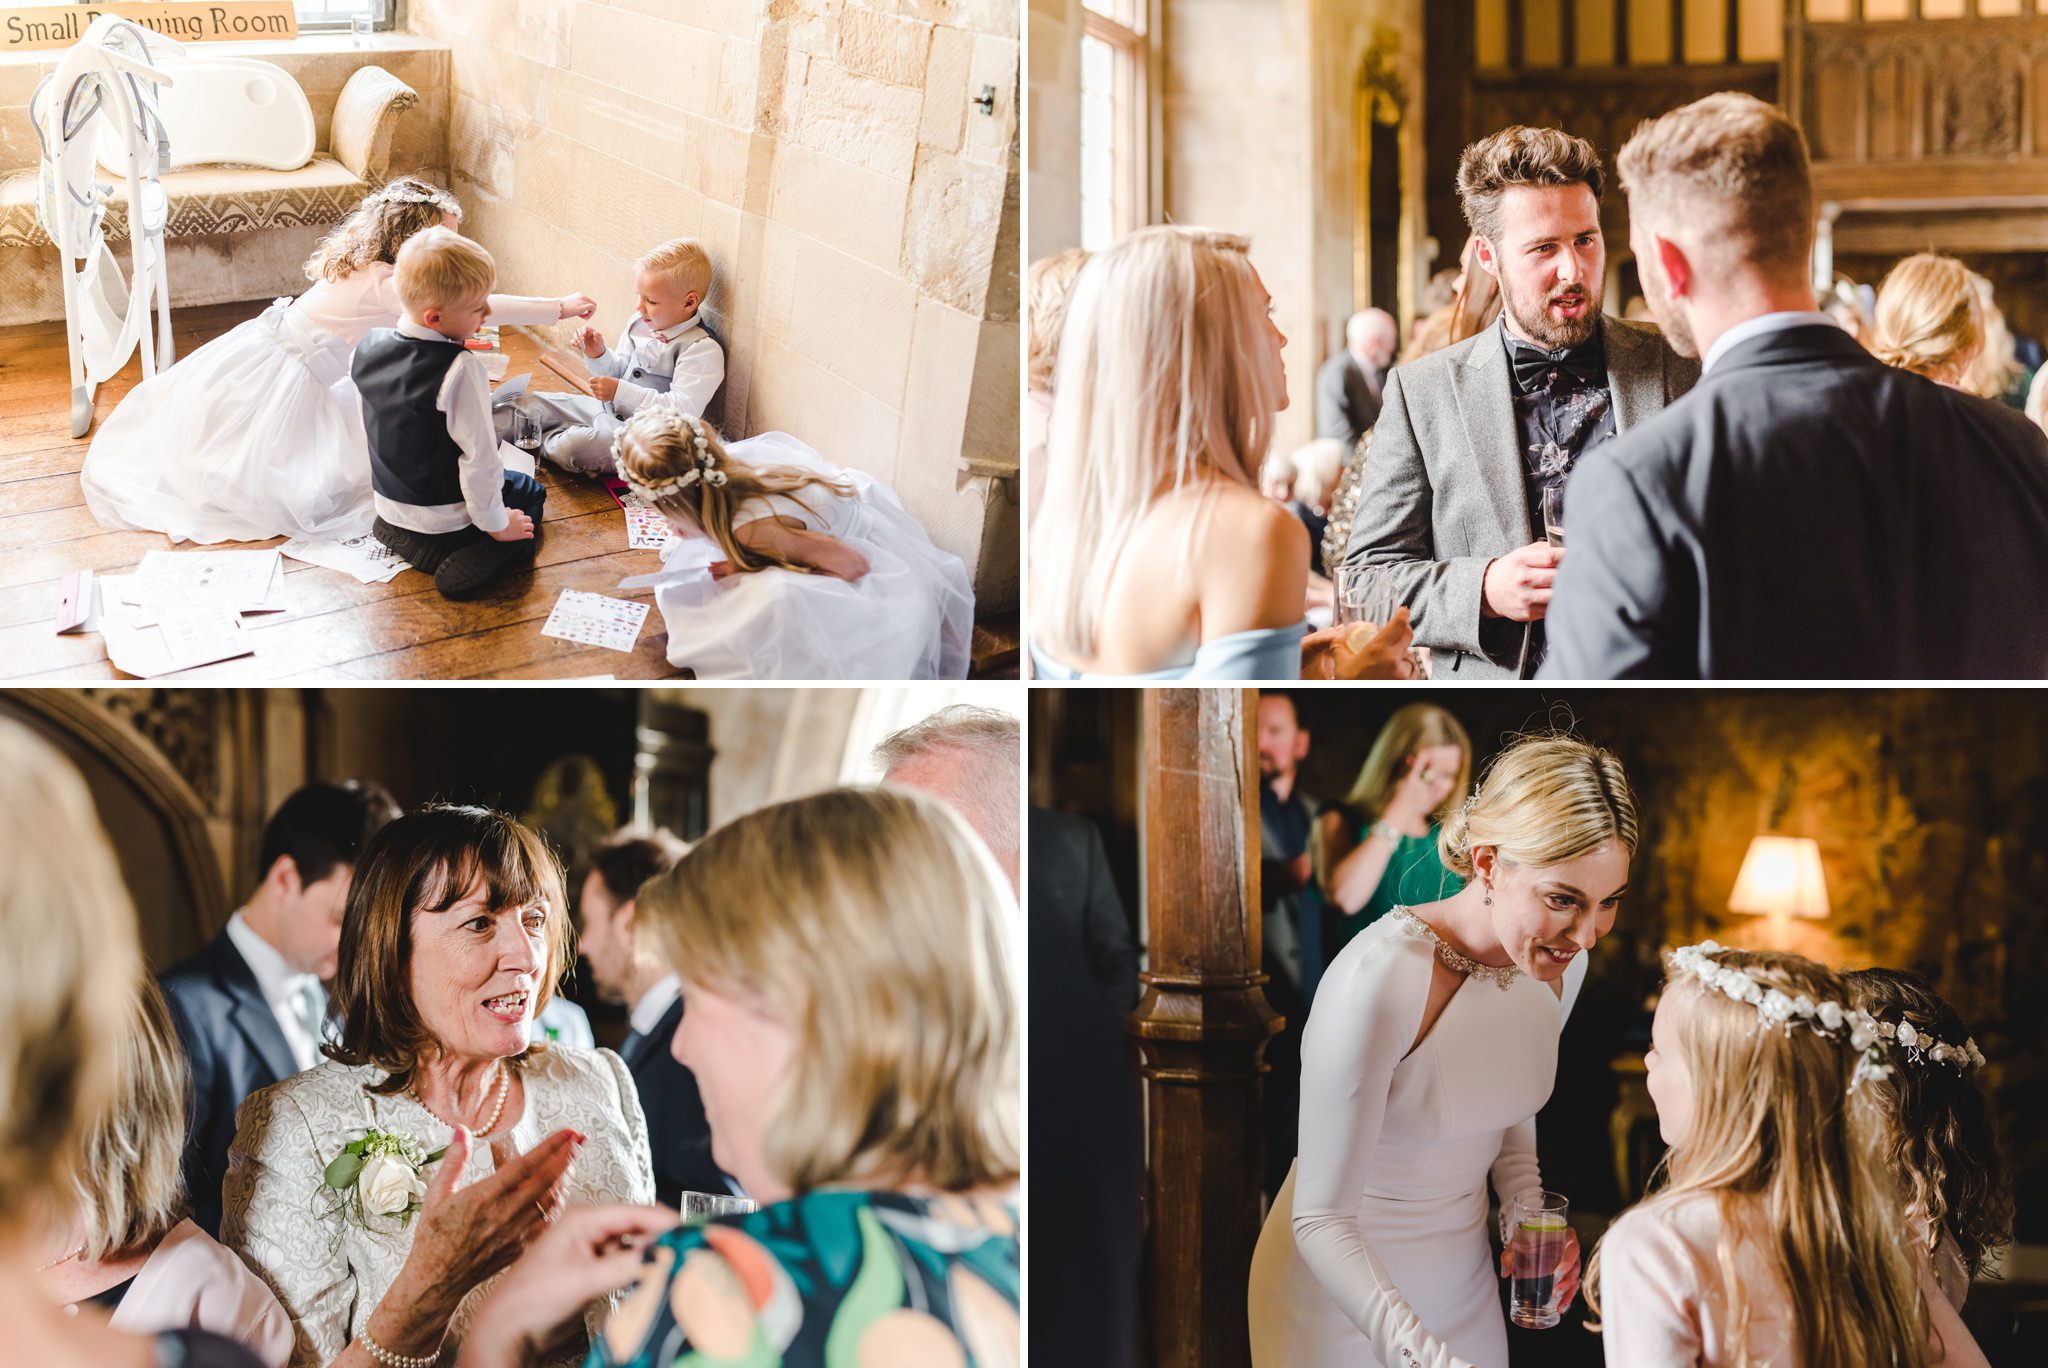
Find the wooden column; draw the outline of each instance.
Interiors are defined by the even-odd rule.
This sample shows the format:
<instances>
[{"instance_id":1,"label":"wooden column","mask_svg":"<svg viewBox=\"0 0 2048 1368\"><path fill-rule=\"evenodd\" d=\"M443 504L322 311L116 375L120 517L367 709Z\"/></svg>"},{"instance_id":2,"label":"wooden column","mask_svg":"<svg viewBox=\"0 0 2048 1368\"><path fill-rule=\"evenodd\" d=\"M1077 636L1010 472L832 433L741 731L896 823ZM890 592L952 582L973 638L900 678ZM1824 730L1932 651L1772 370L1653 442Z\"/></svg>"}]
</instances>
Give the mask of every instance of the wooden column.
<instances>
[{"instance_id":1,"label":"wooden column","mask_svg":"<svg viewBox=\"0 0 2048 1368\"><path fill-rule=\"evenodd\" d=\"M1262 1159L1260 1103L1265 1043L1281 1026L1263 994L1258 848L1259 794L1255 747L1256 690L1147 689L1143 701L1144 859L1150 971L1130 1028L1140 1042L1147 1111L1153 1338L1158 1368L1245 1368L1249 1363L1245 1286L1260 1222Z\"/></svg>"}]
</instances>

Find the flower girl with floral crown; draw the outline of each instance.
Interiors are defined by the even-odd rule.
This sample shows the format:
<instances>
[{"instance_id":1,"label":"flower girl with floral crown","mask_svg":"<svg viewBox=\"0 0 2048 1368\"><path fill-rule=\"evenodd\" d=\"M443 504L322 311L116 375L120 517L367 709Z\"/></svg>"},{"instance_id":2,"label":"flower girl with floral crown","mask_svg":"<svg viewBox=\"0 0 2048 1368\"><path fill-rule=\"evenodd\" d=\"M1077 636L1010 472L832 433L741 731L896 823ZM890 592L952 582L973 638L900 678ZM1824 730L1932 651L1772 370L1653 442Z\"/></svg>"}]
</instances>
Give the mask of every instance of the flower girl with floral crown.
<instances>
[{"instance_id":1,"label":"flower girl with floral crown","mask_svg":"<svg viewBox=\"0 0 2048 1368\"><path fill-rule=\"evenodd\" d=\"M1918 1066L1899 1058L1900 1030L1855 1007L1843 977L1802 957L1774 952L1725 950L1710 941L1674 952L1646 1058L1648 1087L1669 1150L1652 1196L1612 1224L1588 1266L1587 1301L1602 1317L1607 1363L1628 1368L1932 1368L1989 1368L1986 1359L1937 1286L1883 1152L1888 1118L1876 1084L1894 1069Z\"/></svg>"},{"instance_id":2,"label":"flower girl with floral crown","mask_svg":"<svg viewBox=\"0 0 2048 1368\"><path fill-rule=\"evenodd\" d=\"M370 195L323 239L305 267L313 286L296 299L285 298L138 386L121 401L96 434L80 474L93 517L106 527L164 531L175 541L258 540L280 535L343 539L369 532L374 517L367 446L358 399L349 372L354 345L370 329L395 327L402 312L394 282L396 251L414 234L437 225L454 228L462 211L452 195L426 182L403 176ZM595 301L580 293L555 300L492 295L490 318L500 324L540 324L592 313Z\"/></svg>"},{"instance_id":3,"label":"flower girl with floral crown","mask_svg":"<svg viewBox=\"0 0 2048 1368\"><path fill-rule=\"evenodd\" d=\"M963 562L938 548L890 490L860 471L841 469L789 434L773 432L727 445L703 420L665 409L642 410L621 429L613 448L617 471L635 495L664 514L676 535L663 549L664 571L623 582L625 587L653 587L669 634L668 660L702 678L809 679L834 678L963 678L968 668L974 599Z\"/></svg>"}]
</instances>

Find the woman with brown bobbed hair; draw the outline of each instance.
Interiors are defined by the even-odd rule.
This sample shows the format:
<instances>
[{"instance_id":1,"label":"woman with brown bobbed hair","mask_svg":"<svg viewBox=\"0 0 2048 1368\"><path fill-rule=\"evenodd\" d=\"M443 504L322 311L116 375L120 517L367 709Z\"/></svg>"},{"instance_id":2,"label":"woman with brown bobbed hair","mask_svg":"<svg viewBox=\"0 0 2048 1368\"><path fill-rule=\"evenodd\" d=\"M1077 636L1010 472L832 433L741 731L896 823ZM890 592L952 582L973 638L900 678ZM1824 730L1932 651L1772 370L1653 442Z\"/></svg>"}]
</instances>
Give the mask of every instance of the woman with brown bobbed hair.
<instances>
[{"instance_id":1,"label":"woman with brown bobbed hair","mask_svg":"<svg viewBox=\"0 0 2048 1368\"><path fill-rule=\"evenodd\" d=\"M613 1237L638 1233L640 1214L620 1208L574 1211L505 1278L463 1349L464 1368L506 1368L526 1361L586 1299L639 1277L639 1287L609 1322L587 1368L670 1368L671 1364L852 1365L1016 1364L1019 1360L1020 1053L1014 899L994 858L955 812L924 795L889 788L834 791L761 809L714 832L638 892L637 918L681 976L686 1007L671 1048L696 1073L712 1128L714 1159L762 1204L752 1213L669 1230L648 1247L644 1264Z\"/></svg>"},{"instance_id":2,"label":"woman with brown bobbed hair","mask_svg":"<svg viewBox=\"0 0 2048 1368\"><path fill-rule=\"evenodd\" d=\"M21 727L0 719L0 821L7 878L0 881L0 977L0 1361L12 1364L92 1365L96 1368L259 1368L260 1360L230 1340L197 1328L142 1335L114 1328L93 1309L67 1311L45 1278L64 1264L66 1249L49 1250L53 1232L77 1220L76 1185L85 1174L87 1141L119 1097L124 1037L142 965L133 906L84 780L54 750Z\"/></svg>"},{"instance_id":3,"label":"woman with brown bobbed hair","mask_svg":"<svg viewBox=\"0 0 2048 1368\"><path fill-rule=\"evenodd\" d=\"M250 1096L242 1108L224 1189L223 1239L266 1278L296 1324L293 1367L408 1368L433 1362L463 1335L487 1281L506 1268L567 1202L651 1202L654 1188L645 1122L630 1075L616 1054L547 1045L533 1027L567 964L567 911L560 866L537 834L507 816L478 807L441 806L397 818L375 836L359 860L344 916L335 997L345 1027L327 1062ZM559 1349L559 1362L581 1359L583 1336L573 1333Z\"/></svg>"}]
</instances>

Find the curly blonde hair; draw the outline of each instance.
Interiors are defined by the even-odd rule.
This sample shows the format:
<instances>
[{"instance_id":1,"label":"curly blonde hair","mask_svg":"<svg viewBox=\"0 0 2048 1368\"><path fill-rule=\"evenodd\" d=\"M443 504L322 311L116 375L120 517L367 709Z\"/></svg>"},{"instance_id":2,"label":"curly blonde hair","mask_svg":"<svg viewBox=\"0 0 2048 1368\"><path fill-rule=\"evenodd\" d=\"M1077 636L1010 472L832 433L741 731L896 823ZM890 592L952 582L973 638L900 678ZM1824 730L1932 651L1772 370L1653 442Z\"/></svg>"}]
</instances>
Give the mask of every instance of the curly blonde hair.
<instances>
[{"instance_id":1,"label":"curly blonde hair","mask_svg":"<svg viewBox=\"0 0 2048 1368\"><path fill-rule=\"evenodd\" d=\"M736 513L748 498L784 493L802 502L801 491L815 485L849 498L855 491L851 483L789 466L753 466L733 458L716 429L699 418L685 416L668 409L644 409L625 424L613 446L619 475L664 513L684 517L718 546L736 573L749 573L774 568L808 571L809 567L768 549L744 545L737 539Z\"/></svg>"},{"instance_id":2,"label":"curly blonde hair","mask_svg":"<svg viewBox=\"0 0 2048 1368\"><path fill-rule=\"evenodd\" d=\"M398 177L364 199L352 213L324 236L303 268L309 280L337 282L372 263L395 263L399 248L417 233L441 225L444 215L462 216L460 205L450 193L416 177Z\"/></svg>"}]
</instances>

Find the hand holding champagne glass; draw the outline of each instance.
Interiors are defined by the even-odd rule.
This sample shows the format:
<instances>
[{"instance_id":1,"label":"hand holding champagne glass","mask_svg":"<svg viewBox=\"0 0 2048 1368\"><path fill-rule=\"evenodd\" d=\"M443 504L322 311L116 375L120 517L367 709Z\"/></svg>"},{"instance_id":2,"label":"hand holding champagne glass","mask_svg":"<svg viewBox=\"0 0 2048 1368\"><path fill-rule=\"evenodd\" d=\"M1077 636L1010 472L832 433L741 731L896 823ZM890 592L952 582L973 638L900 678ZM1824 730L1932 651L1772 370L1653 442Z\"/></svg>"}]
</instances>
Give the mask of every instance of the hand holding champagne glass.
<instances>
[{"instance_id":1,"label":"hand holding champagne glass","mask_svg":"<svg viewBox=\"0 0 2048 1368\"><path fill-rule=\"evenodd\" d=\"M1547 544L1561 550L1565 544L1565 533L1563 513L1563 499L1564 487L1562 482L1545 486L1542 492L1542 507Z\"/></svg>"}]
</instances>

